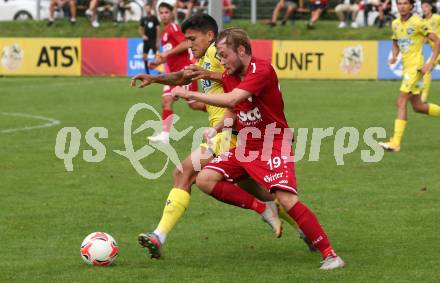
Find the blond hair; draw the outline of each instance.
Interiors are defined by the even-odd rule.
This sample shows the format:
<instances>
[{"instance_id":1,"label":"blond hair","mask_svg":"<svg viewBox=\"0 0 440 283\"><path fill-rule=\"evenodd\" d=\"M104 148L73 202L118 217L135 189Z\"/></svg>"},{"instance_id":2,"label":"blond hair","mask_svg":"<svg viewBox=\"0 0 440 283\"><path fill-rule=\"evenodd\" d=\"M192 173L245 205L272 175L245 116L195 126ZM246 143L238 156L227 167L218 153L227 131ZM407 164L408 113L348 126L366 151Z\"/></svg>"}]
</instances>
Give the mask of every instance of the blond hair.
<instances>
[{"instance_id":1,"label":"blond hair","mask_svg":"<svg viewBox=\"0 0 440 283\"><path fill-rule=\"evenodd\" d=\"M225 44L236 52L237 52L239 46L243 46L247 55L252 55L252 51L251 44L250 40L247 34L243 29L239 28L228 28L220 32L220 33L217 40L217 44L225 39Z\"/></svg>"}]
</instances>

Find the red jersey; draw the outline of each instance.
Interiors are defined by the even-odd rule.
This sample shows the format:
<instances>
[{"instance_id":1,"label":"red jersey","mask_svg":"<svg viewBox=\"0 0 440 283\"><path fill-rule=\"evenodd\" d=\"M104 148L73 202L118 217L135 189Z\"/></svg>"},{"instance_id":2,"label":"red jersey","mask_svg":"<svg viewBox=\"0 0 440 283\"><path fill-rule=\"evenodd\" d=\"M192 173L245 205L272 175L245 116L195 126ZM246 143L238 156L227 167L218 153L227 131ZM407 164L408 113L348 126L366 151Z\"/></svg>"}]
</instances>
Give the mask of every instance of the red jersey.
<instances>
[{"instance_id":1,"label":"red jersey","mask_svg":"<svg viewBox=\"0 0 440 283\"><path fill-rule=\"evenodd\" d=\"M250 127L254 127L260 130L262 136L254 138L250 133L247 137L246 147L261 148L264 140L265 131L267 126L274 123L276 128L281 129L280 133L274 135L274 140L283 140L284 129L288 128L288 124L284 114L284 104L277 76L272 66L268 61L252 57L251 61L243 80L237 75L228 75L225 71L223 74L223 83L225 92L229 92L236 88L244 90L253 94L253 95L237 104L232 110L236 113L237 117L235 126L237 131Z\"/></svg>"},{"instance_id":2,"label":"red jersey","mask_svg":"<svg viewBox=\"0 0 440 283\"><path fill-rule=\"evenodd\" d=\"M182 32L180 26L174 23L169 23L165 28L162 34L161 43L164 51L168 51L174 48L182 42L186 40L185 36ZM190 55L189 50L173 55L171 55L166 58L166 63L168 67L171 72L176 72L182 70L186 66L191 64Z\"/></svg>"},{"instance_id":3,"label":"red jersey","mask_svg":"<svg viewBox=\"0 0 440 283\"><path fill-rule=\"evenodd\" d=\"M313 3L311 4L320 5L327 5L328 1L329 0L313 0L309 2Z\"/></svg>"}]
</instances>

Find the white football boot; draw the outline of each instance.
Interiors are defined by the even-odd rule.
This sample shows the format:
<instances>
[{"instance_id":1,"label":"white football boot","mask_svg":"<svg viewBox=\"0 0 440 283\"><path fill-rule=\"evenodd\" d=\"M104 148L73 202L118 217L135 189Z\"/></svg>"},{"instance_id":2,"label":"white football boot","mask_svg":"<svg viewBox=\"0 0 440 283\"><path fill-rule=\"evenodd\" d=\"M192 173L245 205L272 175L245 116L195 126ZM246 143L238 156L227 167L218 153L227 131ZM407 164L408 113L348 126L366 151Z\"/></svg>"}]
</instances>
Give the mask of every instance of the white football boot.
<instances>
[{"instance_id":1,"label":"white football boot","mask_svg":"<svg viewBox=\"0 0 440 283\"><path fill-rule=\"evenodd\" d=\"M342 258L336 255L328 255L321 263L320 271L321 270L330 270L339 268L343 268L345 266L345 262L342 259Z\"/></svg>"},{"instance_id":2,"label":"white football boot","mask_svg":"<svg viewBox=\"0 0 440 283\"><path fill-rule=\"evenodd\" d=\"M169 133L167 132L162 132L157 135L148 137L148 140L152 143L156 143L169 144Z\"/></svg>"},{"instance_id":3,"label":"white football boot","mask_svg":"<svg viewBox=\"0 0 440 283\"><path fill-rule=\"evenodd\" d=\"M270 202L265 202L266 206L265 210L261 215L264 222L268 223L271 227L277 238L281 237L282 233L282 223L278 216L278 210L275 202L273 201L268 201Z\"/></svg>"}]
</instances>

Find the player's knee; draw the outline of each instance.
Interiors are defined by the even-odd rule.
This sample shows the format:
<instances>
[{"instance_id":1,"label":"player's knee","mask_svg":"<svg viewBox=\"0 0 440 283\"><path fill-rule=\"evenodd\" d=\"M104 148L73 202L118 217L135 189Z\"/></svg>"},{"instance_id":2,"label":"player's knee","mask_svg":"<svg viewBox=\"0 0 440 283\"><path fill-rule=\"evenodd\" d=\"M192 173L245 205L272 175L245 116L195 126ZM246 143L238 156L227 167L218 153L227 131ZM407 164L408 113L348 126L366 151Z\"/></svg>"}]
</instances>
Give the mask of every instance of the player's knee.
<instances>
[{"instance_id":1,"label":"player's knee","mask_svg":"<svg viewBox=\"0 0 440 283\"><path fill-rule=\"evenodd\" d=\"M173 176L173 180L176 185L177 183L179 187L191 187L192 184L194 180L194 175L193 170L191 170L188 168L183 167L182 170L182 171L177 168L174 169L172 176Z\"/></svg>"},{"instance_id":2,"label":"player's knee","mask_svg":"<svg viewBox=\"0 0 440 283\"><path fill-rule=\"evenodd\" d=\"M217 181L211 170L203 170L197 175L196 180L196 185L202 190L207 193L210 193L217 182Z\"/></svg>"},{"instance_id":3,"label":"player's knee","mask_svg":"<svg viewBox=\"0 0 440 283\"><path fill-rule=\"evenodd\" d=\"M408 101L407 97L404 95L400 95L397 100L396 102L396 106L399 108L402 107L406 107L406 105Z\"/></svg>"},{"instance_id":4,"label":"player's knee","mask_svg":"<svg viewBox=\"0 0 440 283\"><path fill-rule=\"evenodd\" d=\"M172 100L171 95L169 98L171 98L171 99L168 99L168 97L167 97L163 99L162 104L162 108L165 110L171 110L172 108L173 100Z\"/></svg>"},{"instance_id":5,"label":"player's knee","mask_svg":"<svg viewBox=\"0 0 440 283\"><path fill-rule=\"evenodd\" d=\"M299 201L299 199L297 195L293 193L282 190L276 190L275 193L276 197L285 210L288 211Z\"/></svg>"},{"instance_id":6,"label":"player's knee","mask_svg":"<svg viewBox=\"0 0 440 283\"><path fill-rule=\"evenodd\" d=\"M414 103L416 104L412 104L413 110L417 113L422 113L426 112L424 110L423 104L419 103Z\"/></svg>"},{"instance_id":7,"label":"player's knee","mask_svg":"<svg viewBox=\"0 0 440 283\"><path fill-rule=\"evenodd\" d=\"M172 176L174 181L177 182L175 181L180 181L182 179L183 173L182 171L181 171L177 168L176 167L173 171L173 172Z\"/></svg>"},{"instance_id":8,"label":"player's knee","mask_svg":"<svg viewBox=\"0 0 440 283\"><path fill-rule=\"evenodd\" d=\"M196 178L196 184L199 188L203 190L208 187L210 182L209 183L209 178L207 172L204 170L202 170L198 175Z\"/></svg>"}]
</instances>

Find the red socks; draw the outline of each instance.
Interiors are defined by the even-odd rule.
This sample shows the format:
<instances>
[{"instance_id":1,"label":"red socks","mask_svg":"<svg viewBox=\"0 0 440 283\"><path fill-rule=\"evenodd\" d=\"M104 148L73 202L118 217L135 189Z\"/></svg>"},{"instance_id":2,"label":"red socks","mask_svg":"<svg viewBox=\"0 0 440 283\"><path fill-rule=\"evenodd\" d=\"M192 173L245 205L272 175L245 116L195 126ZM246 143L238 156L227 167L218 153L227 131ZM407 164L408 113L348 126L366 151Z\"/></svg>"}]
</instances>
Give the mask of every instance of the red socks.
<instances>
[{"instance_id":1,"label":"red socks","mask_svg":"<svg viewBox=\"0 0 440 283\"><path fill-rule=\"evenodd\" d=\"M238 186L226 181L219 181L215 186L212 192L211 191L211 195L218 200L228 204L247 209L251 209L255 211L260 214L264 212L266 205L265 203L255 198L255 197L248 193Z\"/></svg>"},{"instance_id":2,"label":"red socks","mask_svg":"<svg viewBox=\"0 0 440 283\"><path fill-rule=\"evenodd\" d=\"M173 111L171 110L167 110L163 109L162 112L162 131L165 132L170 132L170 130L172 122L172 117L170 117L173 113Z\"/></svg>"},{"instance_id":3,"label":"red socks","mask_svg":"<svg viewBox=\"0 0 440 283\"><path fill-rule=\"evenodd\" d=\"M288 212L288 213L296 222L300 228L304 233L312 242L315 247L319 249L324 259L325 258L330 255L334 256L336 255L331 246L327 237L320 224L318 220L311 210L306 207L305 205L298 201Z\"/></svg>"}]
</instances>

